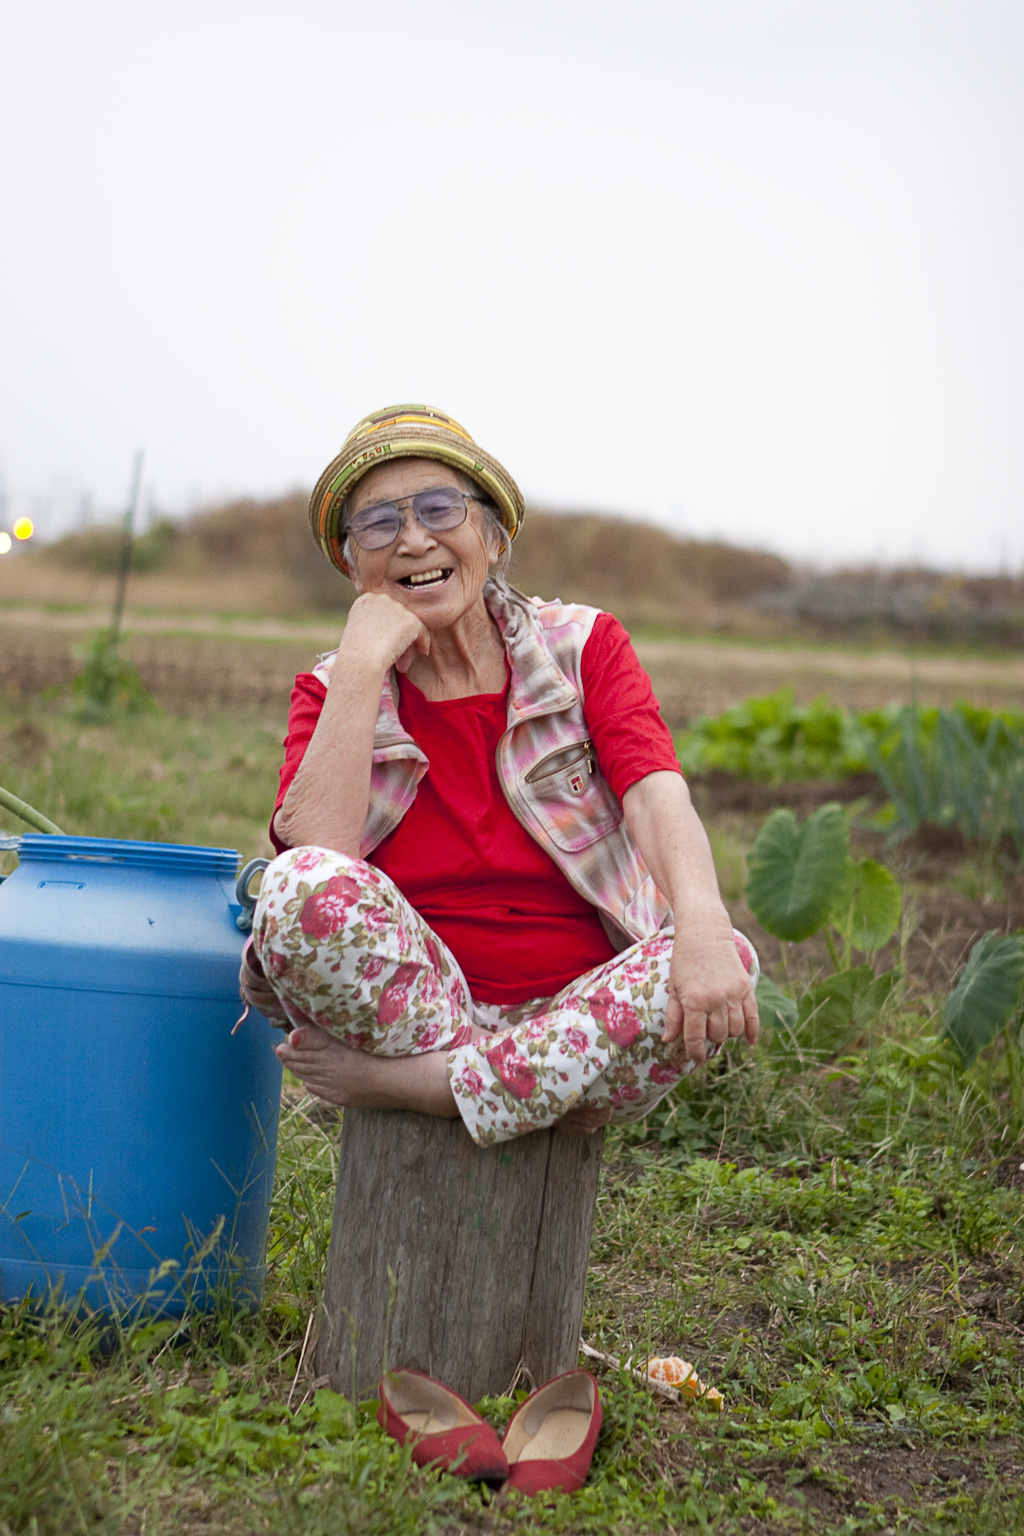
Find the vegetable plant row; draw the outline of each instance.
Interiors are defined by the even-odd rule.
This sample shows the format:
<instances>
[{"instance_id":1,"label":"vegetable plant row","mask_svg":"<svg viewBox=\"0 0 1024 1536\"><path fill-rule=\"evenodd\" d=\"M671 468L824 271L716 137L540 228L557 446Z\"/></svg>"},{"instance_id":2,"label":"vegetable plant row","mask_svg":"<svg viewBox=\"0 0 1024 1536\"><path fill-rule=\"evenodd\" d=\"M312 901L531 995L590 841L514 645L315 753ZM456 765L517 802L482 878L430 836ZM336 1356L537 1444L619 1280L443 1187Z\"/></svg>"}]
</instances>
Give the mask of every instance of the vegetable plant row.
<instances>
[{"instance_id":1,"label":"vegetable plant row","mask_svg":"<svg viewBox=\"0 0 1024 1536\"><path fill-rule=\"evenodd\" d=\"M869 771L877 776L890 800L881 818L895 836L904 836L927 824L958 828L966 837L996 844L1008 840L1018 856L1024 856L1024 712L980 709L961 702L950 708L899 706L859 713L844 709L822 696L807 706L796 706L790 689L749 700L717 716L701 716L676 741L684 772L691 775L718 769L742 777L778 783L791 779L840 778Z\"/></svg>"}]
</instances>

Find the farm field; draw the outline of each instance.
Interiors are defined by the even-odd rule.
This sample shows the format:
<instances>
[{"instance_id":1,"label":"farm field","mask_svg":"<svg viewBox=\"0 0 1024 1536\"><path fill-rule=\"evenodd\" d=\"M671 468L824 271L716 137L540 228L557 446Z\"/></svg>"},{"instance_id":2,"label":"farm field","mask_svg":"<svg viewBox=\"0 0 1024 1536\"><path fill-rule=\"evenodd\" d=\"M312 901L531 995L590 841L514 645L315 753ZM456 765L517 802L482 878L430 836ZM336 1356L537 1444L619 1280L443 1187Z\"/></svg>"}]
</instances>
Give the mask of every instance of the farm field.
<instances>
[{"instance_id":1,"label":"farm field","mask_svg":"<svg viewBox=\"0 0 1024 1536\"><path fill-rule=\"evenodd\" d=\"M683 1354L726 1398L724 1413L662 1403L623 1372L599 1369L606 1422L588 1487L548 1503L470 1492L454 1479L423 1475L377 1430L372 1411L317 1388L300 1356L315 1307L328 1245L338 1113L286 1087L265 1307L257 1318L215 1314L178 1335L169 1324L139 1325L117 1336L58 1312L0 1311L0 1533L394 1533L631 1532L1000 1533L1024 1530L1024 1129L1004 1043L992 1045L967 1072L938 1034L940 1009L978 936L1024 929L1024 873L1007 847L971 843L953 829L924 829L894 847L870 824L881 787L856 783L853 855L887 864L904 891L901 924L871 963L896 973L888 991L833 1053L791 1053L766 1040L755 1052L737 1049L687 1081L647 1123L608 1134L588 1288L585 1339L606 1354ZM60 687L78 666L71 649L95 625L11 616L0 615L0 782L74 833L217 844L265 855L290 676L334 640L330 623L214 619L215 632L132 618L129 652L163 709L102 724L75 718ZM866 651L637 637L674 725L788 684L803 703L822 691L857 709L909 701L1020 706L1024 676L1014 659ZM773 806L792 805L800 821L844 789L833 782L755 783L715 772L693 782L735 923L754 938L769 976L798 995L831 969L825 938L781 941L756 923L745 898L748 853ZM484 1410L501 1428L513 1405L492 1399Z\"/></svg>"},{"instance_id":2,"label":"farm field","mask_svg":"<svg viewBox=\"0 0 1024 1536\"><path fill-rule=\"evenodd\" d=\"M924 705L949 705L962 698L989 708L1018 707L1024 698L1024 663L1015 652L943 652L930 647L899 651L890 642L856 647L774 637L755 644L745 637L665 634L640 628L633 631L635 645L653 681L666 718L675 729L701 713L717 712L748 697L791 687L798 702L807 703L823 692L845 707L863 709L916 699ZM279 711L296 671L308 667L317 654L338 644L345 613L287 616L221 609L138 607L125 615L125 650L149 690L162 706L190 713L220 704L266 705ZM81 645L108 620L108 611L92 603L0 601L0 689L30 695L47 686L65 686L79 669Z\"/></svg>"}]
</instances>

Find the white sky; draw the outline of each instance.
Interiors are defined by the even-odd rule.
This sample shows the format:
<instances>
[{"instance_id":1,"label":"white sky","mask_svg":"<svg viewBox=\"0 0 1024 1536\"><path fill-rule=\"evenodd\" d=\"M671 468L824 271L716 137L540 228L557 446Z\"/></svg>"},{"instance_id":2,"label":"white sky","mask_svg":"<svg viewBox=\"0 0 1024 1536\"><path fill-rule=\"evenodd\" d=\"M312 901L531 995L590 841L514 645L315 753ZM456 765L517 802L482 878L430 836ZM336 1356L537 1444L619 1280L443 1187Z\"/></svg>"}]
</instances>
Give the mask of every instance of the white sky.
<instances>
[{"instance_id":1,"label":"white sky","mask_svg":"<svg viewBox=\"0 0 1024 1536\"><path fill-rule=\"evenodd\" d=\"M545 505L629 511L703 537L712 534L814 560L913 558L977 568L1024 568L1024 4L1016 0L446 0L360 5L313 0L0 0L0 464L9 517L35 509L44 534L68 524L86 492L102 514L124 502L135 448L145 447L147 498L179 510L232 493L269 494L314 481L358 416L396 400L425 400L453 413Z\"/></svg>"}]
</instances>

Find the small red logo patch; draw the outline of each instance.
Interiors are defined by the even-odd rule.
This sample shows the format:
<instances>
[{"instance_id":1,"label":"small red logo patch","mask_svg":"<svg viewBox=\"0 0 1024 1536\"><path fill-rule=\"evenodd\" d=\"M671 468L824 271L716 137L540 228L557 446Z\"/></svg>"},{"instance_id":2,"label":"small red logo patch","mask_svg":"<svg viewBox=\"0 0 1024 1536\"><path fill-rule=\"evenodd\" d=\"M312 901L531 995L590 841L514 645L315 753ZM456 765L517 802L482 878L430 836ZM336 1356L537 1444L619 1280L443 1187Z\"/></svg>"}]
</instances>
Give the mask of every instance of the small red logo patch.
<instances>
[{"instance_id":1,"label":"small red logo patch","mask_svg":"<svg viewBox=\"0 0 1024 1536\"><path fill-rule=\"evenodd\" d=\"M570 789L574 795L582 795L586 786L585 778L581 772L575 772L570 775L568 780Z\"/></svg>"}]
</instances>

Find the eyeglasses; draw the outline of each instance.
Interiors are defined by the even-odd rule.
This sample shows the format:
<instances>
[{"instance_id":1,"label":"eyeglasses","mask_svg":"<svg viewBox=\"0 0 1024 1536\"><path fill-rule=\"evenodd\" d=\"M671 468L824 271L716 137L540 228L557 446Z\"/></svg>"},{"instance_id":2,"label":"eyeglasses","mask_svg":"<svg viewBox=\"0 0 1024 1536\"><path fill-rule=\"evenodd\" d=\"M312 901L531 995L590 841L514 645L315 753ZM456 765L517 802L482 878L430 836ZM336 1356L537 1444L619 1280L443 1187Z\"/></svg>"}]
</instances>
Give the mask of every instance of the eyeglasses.
<instances>
[{"instance_id":1,"label":"eyeglasses","mask_svg":"<svg viewBox=\"0 0 1024 1536\"><path fill-rule=\"evenodd\" d=\"M466 519L469 499L484 500L482 494L462 492L454 487L441 487L423 491L412 496L381 502L361 509L353 515L343 533L351 536L358 546L367 551L383 549L395 541L403 526L402 507L409 504L417 521L431 532L447 531L461 525Z\"/></svg>"}]
</instances>

